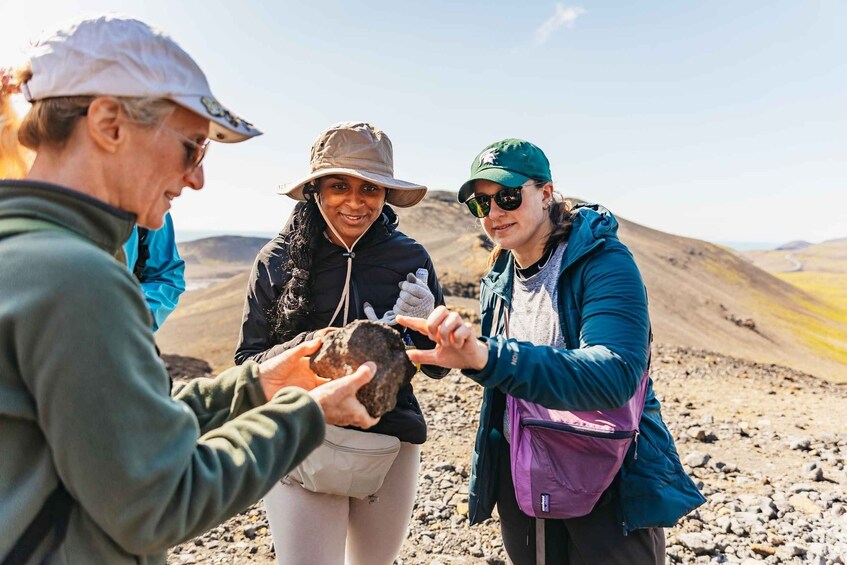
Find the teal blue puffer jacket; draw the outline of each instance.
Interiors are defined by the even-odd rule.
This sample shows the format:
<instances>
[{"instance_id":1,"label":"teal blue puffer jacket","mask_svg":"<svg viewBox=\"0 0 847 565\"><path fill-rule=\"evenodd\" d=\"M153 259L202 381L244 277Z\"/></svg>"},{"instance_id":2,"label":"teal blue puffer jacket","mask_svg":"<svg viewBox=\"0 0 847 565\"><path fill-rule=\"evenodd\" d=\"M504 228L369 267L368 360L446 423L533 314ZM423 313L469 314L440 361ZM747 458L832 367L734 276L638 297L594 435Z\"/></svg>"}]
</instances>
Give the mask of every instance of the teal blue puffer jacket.
<instances>
[{"instance_id":1,"label":"teal blue puffer jacket","mask_svg":"<svg viewBox=\"0 0 847 565\"><path fill-rule=\"evenodd\" d=\"M139 281L148 307L153 317L152 329L155 333L177 305L181 294L186 290L184 274L185 266L184 261L180 258L175 240L174 228L170 214L166 213L164 217L164 225L160 229L148 231L145 241L148 255L143 267ZM139 233L136 225L124 245L127 266L132 273L139 258Z\"/></svg>"},{"instance_id":2,"label":"teal blue puffer jacket","mask_svg":"<svg viewBox=\"0 0 847 565\"><path fill-rule=\"evenodd\" d=\"M508 306L511 296L514 260L510 252L501 253L491 271L482 279L480 298L483 335L488 336L489 360L483 371L464 373L485 388L472 464L469 499L471 525L489 518L496 501L497 455L503 441L502 426L506 393L554 408L569 410L596 410L620 407L632 396L648 364L650 327L645 286L630 251L616 237L618 223L610 212L597 205L581 205L575 209L573 227L563 259L559 281L558 304L560 324L567 343L578 348L564 350L503 338L502 316L494 310ZM628 453L616 482L623 532L646 527L672 526L678 519L706 501L682 468L671 435L663 421L651 380L640 426L640 436Z\"/></svg>"}]
</instances>

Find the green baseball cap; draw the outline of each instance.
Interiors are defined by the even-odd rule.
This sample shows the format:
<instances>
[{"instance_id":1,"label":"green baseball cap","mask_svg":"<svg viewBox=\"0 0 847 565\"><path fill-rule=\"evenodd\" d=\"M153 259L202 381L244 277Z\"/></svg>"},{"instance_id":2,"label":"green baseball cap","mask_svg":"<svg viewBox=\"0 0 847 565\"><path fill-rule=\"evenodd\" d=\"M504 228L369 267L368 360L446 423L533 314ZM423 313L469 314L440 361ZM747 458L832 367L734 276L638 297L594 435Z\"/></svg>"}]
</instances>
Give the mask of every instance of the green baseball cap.
<instances>
[{"instance_id":1,"label":"green baseball cap","mask_svg":"<svg viewBox=\"0 0 847 565\"><path fill-rule=\"evenodd\" d=\"M461 186L458 193L458 201L463 203L472 196L474 181L482 179L491 181L507 187L518 187L532 179L548 182L552 181L549 162L542 150L530 142L519 139L507 139L490 144L473 159L470 179Z\"/></svg>"}]
</instances>

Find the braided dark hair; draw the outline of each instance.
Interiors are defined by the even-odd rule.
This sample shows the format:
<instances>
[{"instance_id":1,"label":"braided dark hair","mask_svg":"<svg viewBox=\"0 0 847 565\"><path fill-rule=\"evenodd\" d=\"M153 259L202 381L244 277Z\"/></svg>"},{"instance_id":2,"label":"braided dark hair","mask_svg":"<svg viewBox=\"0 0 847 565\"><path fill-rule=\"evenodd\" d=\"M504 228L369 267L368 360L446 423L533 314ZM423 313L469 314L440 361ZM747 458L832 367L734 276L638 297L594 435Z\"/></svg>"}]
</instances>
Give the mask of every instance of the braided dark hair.
<instances>
[{"instance_id":1,"label":"braided dark hair","mask_svg":"<svg viewBox=\"0 0 847 565\"><path fill-rule=\"evenodd\" d=\"M326 227L326 222L320 212L314 197L315 189L314 185L307 185L304 190L307 200L296 204L286 234L288 256L282 270L289 276L277 301L276 308L271 317L274 336L281 342L288 341L300 333L308 330L307 323L313 307L311 300L313 279L312 261L319 241Z\"/></svg>"}]
</instances>

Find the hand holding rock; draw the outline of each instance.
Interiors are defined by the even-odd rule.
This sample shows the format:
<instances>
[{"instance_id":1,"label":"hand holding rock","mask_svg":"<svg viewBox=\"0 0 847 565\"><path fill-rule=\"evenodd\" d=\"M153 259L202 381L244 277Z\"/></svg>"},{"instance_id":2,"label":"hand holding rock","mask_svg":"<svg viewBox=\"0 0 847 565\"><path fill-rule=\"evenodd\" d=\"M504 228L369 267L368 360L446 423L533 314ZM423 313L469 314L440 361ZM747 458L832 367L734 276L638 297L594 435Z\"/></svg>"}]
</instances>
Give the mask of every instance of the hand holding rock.
<instances>
[{"instance_id":1,"label":"hand holding rock","mask_svg":"<svg viewBox=\"0 0 847 565\"><path fill-rule=\"evenodd\" d=\"M294 386L310 390L328 381L320 377L311 369L309 356L320 349L322 341L318 338L303 343L259 364L259 381L267 399L271 399L280 389L289 386Z\"/></svg>"},{"instance_id":2,"label":"hand holding rock","mask_svg":"<svg viewBox=\"0 0 847 565\"><path fill-rule=\"evenodd\" d=\"M321 407L327 424L339 426L355 426L359 428L366 429L376 424L380 420L369 415L366 409L356 397L357 391L363 386L370 382L376 373L376 367L374 363L369 362L362 365L352 374L332 380L314 389L309 393L312 397Z\"/></svg>"},{"instance_id":3,"label":"hand holding rock","mask_svg":"<svg viewBox=\"0 0 847 565\"><path fill-rule=\"evenodd\" d=\"M361 388L357 393L358 398L365 406L372 417L379 417L395 408L399 387L409 382L416 371L414 366L408 359L404 342L397 331L382 324L364 320L356 320L325 338L321 350L311 357L310 364L312 369L321 376L334 379L348 374L356 367L368 361L376 362L378 368L377 373L371 382Z\"/></svg>"}]
</instances>

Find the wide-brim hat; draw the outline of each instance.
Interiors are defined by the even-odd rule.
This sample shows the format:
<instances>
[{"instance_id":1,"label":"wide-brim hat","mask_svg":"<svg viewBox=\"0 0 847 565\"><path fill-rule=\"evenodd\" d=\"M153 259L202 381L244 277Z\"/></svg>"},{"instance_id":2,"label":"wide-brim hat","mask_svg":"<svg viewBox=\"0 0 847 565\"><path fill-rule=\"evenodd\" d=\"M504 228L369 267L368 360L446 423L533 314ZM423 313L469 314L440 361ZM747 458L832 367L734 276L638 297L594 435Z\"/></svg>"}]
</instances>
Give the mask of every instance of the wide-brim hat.
<instances>
[{"instance_id":1,"label":"wide-brim hat","mask_svg":"<svg viewBox=\"0 0 847 565\"><path fill-rule=\"evenodd\" d=\"M280 186L279 193L300 201L305 201L304 187L319 178L332 175L348 175L389 189L386 195L386 202L397 207L410 207L419 202L426 195L427 187L422 185L400 180L394 177L393 156L393 146L387 135L376 127L364 122L342 122L332 126L320 134L312 146L310 164L310 173L297 181Z\"/></svg>"},{"instance_id":2,"label":"wide-brim hat","mask_svg":"<svg viewBox=\"0 0 847 565\"><path fill-rule=\"evenodd\" d=\"M120 15L112 14L74 22L36 41L30 54L31 78L20 87L29 102L48 98L72 96L107 96L167 99L210 121L210 139L223 142L239 142L263 133L221 104L212 93L205 75L196 63L173 39L143 22Z\"/></svg>"}]
</instances>

